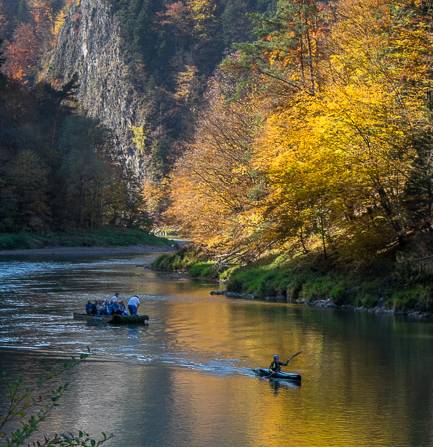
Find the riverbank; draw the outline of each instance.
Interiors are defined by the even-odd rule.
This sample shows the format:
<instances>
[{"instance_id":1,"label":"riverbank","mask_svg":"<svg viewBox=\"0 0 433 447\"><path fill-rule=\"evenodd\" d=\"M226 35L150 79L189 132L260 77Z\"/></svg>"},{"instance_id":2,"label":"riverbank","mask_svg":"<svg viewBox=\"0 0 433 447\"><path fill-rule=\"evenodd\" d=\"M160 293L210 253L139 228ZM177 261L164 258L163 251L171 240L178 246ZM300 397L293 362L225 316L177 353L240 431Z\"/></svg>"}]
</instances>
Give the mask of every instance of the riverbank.
<instances>
[{"instance_id":1,"label":"riverbank","mask_svg":"<svg viewBox=\"0 0 433 447\"><path fill-rule=\"evenodd\" d=\"M433 313L429 312L410 309L403 311L398 311L384 306L366 307L348 304L338 305L329 299L319 299L312 301L299 300L287 301L287 298L281 295L259 298L252 294L241 293L226 291L212 291L210 295L222 295L230 298L234 298L254 300L274 302L279 302L295 304L327 309L349 310L357 312L364 312L379 315L383 315L400 316L418 320L424 319L427 320L433 320Z\"/></svg>"},{"instance_id":2,"label":"riverbank","mask_svg":"<svg viewBox=\"0 0 433 447\"><path fill-rule=\"evenodd\" d=\"M40 234L25 232L24 231L13 234L0 234L0 254L17 254L23 251L34 250L34 254L37 254L37 250L49 250L57 252L69 252L84 249L96 251L112 249L124 249L135 250L131 247L147 247L157 252L161 246L161 251L167 251L167 247L170 248L176 244L171 240L163 237L159 237L139 229L127 228L106 228L95 230L79 230L63 232L56 232Z\"/></svg>"},{"instance_id":3,"label":"riverbank","mask_svg":"<svg viewBox=\"0 0 433 447\"><path fill-rule=\"evenodd\" d=\"M408 258L398 263L388 259L382 259L380 263L374 264L362 270L337 268L313 258L293 261L286 261L279 258L245 266L225 266L217 263L198 260L191 251L183 250L159 256L153 263L153 268L168 271L183 270L191 276L218 280L225 283L226 290L220 293L231 297L301 304L318 307L331 307L382 314L404 315L419 318L433 318L432 280L427 270L416 269L417 265Z\"/></svg>"},{"instance_id":4,"label":"riverbank","mask_svg":"<svg viewBox=\"0 0 433 447\"><path fill-rule=\"evenodd\" d=\"M166 253L175 249L173 247L165 245L163 246L147 245L143 245L114 247L103 247L99 246L89 247L55 247L31 249L5 250L0 250L0 256L32 255L81 255L85 256L89 255L102 256L106 255L144 253Z\"/></svg>"}]
</instances>

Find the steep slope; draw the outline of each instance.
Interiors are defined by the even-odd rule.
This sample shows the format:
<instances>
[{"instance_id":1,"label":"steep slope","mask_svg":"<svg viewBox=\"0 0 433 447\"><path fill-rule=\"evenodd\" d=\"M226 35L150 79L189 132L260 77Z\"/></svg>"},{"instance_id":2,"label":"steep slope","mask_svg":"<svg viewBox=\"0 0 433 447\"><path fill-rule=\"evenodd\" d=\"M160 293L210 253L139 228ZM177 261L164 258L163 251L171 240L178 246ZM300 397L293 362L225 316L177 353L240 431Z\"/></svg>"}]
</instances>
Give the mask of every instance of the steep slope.
<instances>
[{"instance_id":1,"label":"steep slope","mask_svg":"<svg viewBox=\"0 0 433 447\"><path fill-rule=\"evenodd\" d=\"M89 116L97 118L113 133L117 155L117 160L124 168L132 169L136 174L145 175L143 171L144 161L133 141L133 126L141 127L146 118L145 104L128 78L128 64L122 55L120 27L109 3L103 0L82 0L71 7L60 32L47 76L65 84L77 72L79 85L77 96L78 103L87 111Z\"/></svg>"}]
</instances>

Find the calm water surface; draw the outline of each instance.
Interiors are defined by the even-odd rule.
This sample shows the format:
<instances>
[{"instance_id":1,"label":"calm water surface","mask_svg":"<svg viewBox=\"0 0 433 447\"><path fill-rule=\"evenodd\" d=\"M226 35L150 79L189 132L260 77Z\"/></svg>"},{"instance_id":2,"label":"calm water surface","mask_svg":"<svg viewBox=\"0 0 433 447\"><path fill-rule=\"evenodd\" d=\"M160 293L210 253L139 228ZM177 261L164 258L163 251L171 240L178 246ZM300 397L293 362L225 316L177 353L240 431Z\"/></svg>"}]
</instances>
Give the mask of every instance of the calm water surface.
<instances>
[{"instance_id":1,"label":"calm water surface","mask_svg":"<svg viewBox=\"0 0 433 447\"><path fill-rule=\"evenodd\" d=\"M143 268L155 255L136 254L105 257L0 257L0 367L12 376L22 374L30 381L65 359L91 348L94 353L90 360L69 373L70 389L43 429L50 433L84 429L97 438L101 431L116 434L106 447L248 447L383 446L412 447L433 446L433 323L419 322L340 311L313 309L301 306L234 300L209 294L218 285L171 278ZM150 315L149 327L114 327L73 320L72 311L82 311L88 299L108 299L116 290L125 298L138 293L142 302L139 312ZM300 373L303 378L302 386L259 379L250 371L253 366L268 366L275 352L286 359L299 350L303 351L285 370ZM5 401L2 397L0 408L4 409Z\"/></svg>"}]
</instances>

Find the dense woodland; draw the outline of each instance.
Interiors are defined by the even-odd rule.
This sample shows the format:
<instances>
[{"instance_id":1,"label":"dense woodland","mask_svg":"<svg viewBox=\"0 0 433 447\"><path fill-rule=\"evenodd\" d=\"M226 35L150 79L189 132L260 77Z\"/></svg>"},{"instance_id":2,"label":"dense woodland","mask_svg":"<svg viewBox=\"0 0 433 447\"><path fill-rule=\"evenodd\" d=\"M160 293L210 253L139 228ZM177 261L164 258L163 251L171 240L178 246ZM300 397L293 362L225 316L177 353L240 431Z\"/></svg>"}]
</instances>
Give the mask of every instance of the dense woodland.
<instances>
[{"instance_id":1,"label":"dense woodland","mask_svg":"<svg viewBox=\"0 0 433 447\"><path fill-rule=\"evenodd\" d=\"M236 45L237 52L226 59L208 91L208 106L200 115L195 136L186 153L178 162L172 176L172 205L168 211L169 216L212 253L225 254L227 260L242 262L254 260L269 252L288 253L292 258L302 254L320 253L321 259L353 268L368 264L385 253L425 262L432 254L432 106L433 5L429 1L347 0L327 4L311 0L280 0L274 13L255 16L255 41ZM411 262L415 269L421 263Z\"/></svg>"},{"instance_id":2,"label":"dense woodland","mask_svg":"<svg viewBox=\"0 0 433 447\"><path fill-rule=\"evenodd\" d=\"M29 0L1 1L3 52L2 103L0 152L3 160L0 176L3 191L0 212L0 231L12 231L24 227L39 231L46 226L97 226L112 223L128 225L151 216L155 222L172 225L193 239L210 256L221 256L228 262L248 262L270 253L288 253L290 257L314 253L341 265L367 264L385 253L417 259L428 258L432 252L432 159L433 4L427 0L344 0L329 2L310 0L178 0L109 0L122 23L126 51L131 62L131 77L148 92L152 85L153 131L144 150L151 151L153 170L140 188L131 188L109 160L114 148L107 147L104 131L72 107L69 87L52 87L37 78L70 1Z\"/></svg>"},{"instance_id":3,"label":"dense woodland","mask_svg":"<svg viewBox=\"0 0 433 447\"><path fill-rule=\"evenodd\" d=\"M98 228L109 225L116 226L147 225L146 213L139 209L138 202L129 191L128 180L110 160L111 149L109 145L108 132L95 121L76 112L73 101L73 82L60 90L56 90L42 82L29 89L16 80L1 75L0 80L0 156L1 160L0 175L1 198L0 203L0 232L13 232L24 230L39 232L80 228Z\"/></svg>"},{"instance_id":4,"label":"dense woodland","mask_svg":"<svg viewBox=\"0 0 433 447\"><path fill-rule=\"evenodd\" d=\"M272 7L272 0L231 1L221 3L191 0L184 3L153 0L105 0L113 6L113 14L121 20L124 44L124 56L129 62L132 82L146 98L150 110L149 129L137 129L137 141L141 141L141 130L146 132L146 143L140 148L151 161L144 184L137 185L137 172L126 173L112 163L117 147L108 147L115 138L106 137L104 142L89 141L82 132L85 120L85 112L78 103L72 111L73 90L66 99L61 93L65 87L45 78L46 67L55 48L56 38L70 8L80 4L80 0L0 0L0 35L3 58L1 69L3 73L5 116L12 116L8 109L16 105L12 90L18 88L30 103L36 92L44 91L56 98L46 111L43 104L34 104L38 111L27 111L33 127L31 131L25 117L17 116L14 123L2 123L2 142L1 153L5 163L0 174L9 196L22 194L10 181L8 172L24 150L32 150L32 155L40 158L42 152L56 152L56 156L63 159L65 143L71 148L83 141L69 141L62 137L61 128L65 124L71 134L80 134L91 156L103 164L113 178L102 182L95 177L84 182L87 186L65 196L58 187L58 178L66 181L70 190L75 182L67 181L62 165L73 158L68 157L56 164L43 155L41 160L47 184L53 183L62 200L56 202L54 192L41 201L50 203L41 219L34 219L42 210L17 211L28 215L28 220L40 220L44 223L30 224L10 215L11 210L17 209L16 200L6 199L0 205L4 212L0 231L17 231L21 229L36 231L73 227L83 228L112 224L150 226L149 215L155 223L161 224L161 212L168 204L167 179L173 165L184 150L183 142L193 134L196 110L200 107L207 80L233 41L248 39L251 35L251 21L246 18L246 11L264 11ZM25 141L21 147L9 137L15 133L14 127L28 129L28 137L33 140L30 148ZM78 203L65 206L64 198L71 200L78 198ZM72 216L70 212L75 207L79 216ZM110 197L98 197L113 190ZM64 115L72 115L64 124ZM100 129L100 138L108 130ZM96 124L88 121L89 130ZM41 143L39 133L47 140ZM83 165L88 166L83 153ZM92 181L98 184L91 187Z\"/></svg>"}]
</instances>

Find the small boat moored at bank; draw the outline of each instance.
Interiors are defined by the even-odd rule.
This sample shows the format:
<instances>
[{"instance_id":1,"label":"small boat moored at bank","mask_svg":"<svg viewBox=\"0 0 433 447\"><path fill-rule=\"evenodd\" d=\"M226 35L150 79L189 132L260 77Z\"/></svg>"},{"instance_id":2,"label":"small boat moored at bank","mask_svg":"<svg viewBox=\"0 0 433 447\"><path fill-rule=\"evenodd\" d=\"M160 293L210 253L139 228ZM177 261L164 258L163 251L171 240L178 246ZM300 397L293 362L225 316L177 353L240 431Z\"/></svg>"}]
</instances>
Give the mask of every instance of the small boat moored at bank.
<instances>
[{"instance_id":1,"label":"small boat moored at bank","mask_svg":"<svg viewBox=\"0 0 433 447\"><path fill-rule=\"evenodd\" d=\"M288 380L300 383L302 379L300 374L295 373L291 373L280 371L278 371L274 373L268 369L266 368L256 368L252 370L254 371L253 372L260 377L267 378L275 380Z\"/></svg>"},{"instance_id":2,"label":"small boat moored at bank","mask_svg":"<svg viewBox=\"0 0 433 447\"><path fill-rule=\"evenodd\" d=\"M91 315L83 313L79 313L73 312L73 318L77 320L82 320L92 322L98 322L111 324L118 325L128 325L133 324L140 325L146 325L149 319L148 315L139 315L135 316L131 315Z\"/></svg>"}]
</instances>

